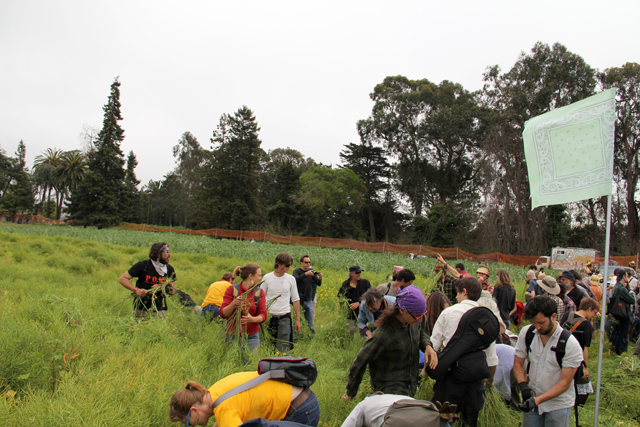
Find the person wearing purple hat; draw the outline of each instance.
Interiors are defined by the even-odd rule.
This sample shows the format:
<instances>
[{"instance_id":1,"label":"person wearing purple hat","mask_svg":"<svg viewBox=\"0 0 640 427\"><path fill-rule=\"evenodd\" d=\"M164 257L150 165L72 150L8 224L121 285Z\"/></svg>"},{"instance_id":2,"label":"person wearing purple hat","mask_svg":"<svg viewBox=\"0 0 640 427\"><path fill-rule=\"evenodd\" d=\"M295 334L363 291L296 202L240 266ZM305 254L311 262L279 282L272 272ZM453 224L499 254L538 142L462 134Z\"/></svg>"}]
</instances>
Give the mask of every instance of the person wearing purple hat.
<instances>
[{"instance_id":1,"label":"person wearing purple hat","mask_svg":"<svg viewBox=\"0 0 640 427\"><path fill-rule=\"evenodd\" d=\"M420 290L414 284L399 290L394 306L384 311L382 315L373 325L377 328L371 338L366 341L351 365L345 394L342 399L349 400L356 396L363 376L368 365L370 374L372 389L387 394L399 394L412 397L416 394L419 365L419 349L425 353L425 359L432 368L437 367L438 360L429 338L422 326L421 319L426 311L426 301Z\"/></svg>"}]
</instances>

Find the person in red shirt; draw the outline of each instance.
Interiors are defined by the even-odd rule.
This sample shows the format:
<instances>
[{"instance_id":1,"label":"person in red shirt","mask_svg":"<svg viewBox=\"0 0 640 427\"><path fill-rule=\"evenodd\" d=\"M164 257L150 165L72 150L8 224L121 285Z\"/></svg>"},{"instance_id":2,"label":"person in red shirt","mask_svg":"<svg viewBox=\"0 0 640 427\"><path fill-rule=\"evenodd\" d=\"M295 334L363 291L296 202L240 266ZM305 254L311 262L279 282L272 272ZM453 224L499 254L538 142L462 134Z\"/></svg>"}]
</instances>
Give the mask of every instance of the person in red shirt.
<instances>
[{"instance_id":1,"label":"person in red shirt","mask_svg":"<svg viewBox=\"0 0 640 427\"><path fill-rule=\"evenodd\" d=\"M249 263L242 267L236 267L233 273L235 277L240 276L242 282L228 287L224 295L219 317L227 319L226 335L228 340L238 337L246 340L251 351L260 347L259 325L266 321L267 316L265 292L259 287L262 282L262 278L260 266L254 263Z\"/></svg>"}]
</instances>

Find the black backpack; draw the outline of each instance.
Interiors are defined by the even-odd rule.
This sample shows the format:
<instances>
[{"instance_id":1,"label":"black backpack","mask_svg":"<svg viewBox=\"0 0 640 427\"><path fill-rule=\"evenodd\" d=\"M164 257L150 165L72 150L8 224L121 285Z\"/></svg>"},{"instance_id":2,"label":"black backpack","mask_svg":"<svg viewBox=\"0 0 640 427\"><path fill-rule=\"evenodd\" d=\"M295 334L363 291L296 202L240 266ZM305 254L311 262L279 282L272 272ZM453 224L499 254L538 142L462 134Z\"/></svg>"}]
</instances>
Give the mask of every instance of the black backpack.
<instances>
[{"instance_id":1,"label":"black backpack","mask_svg":"<svg viewBox=\"0 0 640 427\"><path fill-rule=\"evenodd\" d=\"M489 373L485 355L482 351L490 346L497 338L500 332L500 325L495 315L488 307L475 307L464 313L459 322L457 330L444 349L438 353L438 366L434 369L427 367L427 372L430 377L436 380L442 379L448 371L453 371L455 381L461 383L470 382L483 378L489 378Z\"/></svg>"}]
</instances>

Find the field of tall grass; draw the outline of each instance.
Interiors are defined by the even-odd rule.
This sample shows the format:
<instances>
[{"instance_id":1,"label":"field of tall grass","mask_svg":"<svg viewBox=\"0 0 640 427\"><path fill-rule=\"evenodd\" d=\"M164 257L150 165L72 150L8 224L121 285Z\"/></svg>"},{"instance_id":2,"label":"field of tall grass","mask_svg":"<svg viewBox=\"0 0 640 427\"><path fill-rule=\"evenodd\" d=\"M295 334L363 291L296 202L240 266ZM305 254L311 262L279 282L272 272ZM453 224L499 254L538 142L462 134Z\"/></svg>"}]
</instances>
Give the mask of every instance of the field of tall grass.
<instances>
[{"instance_id":1,"label":"field of tall grass","mask_svg":"<svg viewBox=\"0 0 640 427\"><path fill-rule=\"evenodd\" d=\"M339 426L355 404L370 392L368 379L363 380L358 398L351 402L342 401L349 366L361 345L361 340L349 338L335 295L350 265L359 264L366 270L362 275L374 284L383 283L395 264L408 267L418 274L417 287L432 287L434 259L409 260L399 255L214 239L206 237L160 233L148 233L115 229L99 230L75 227L1 224L0 229L0 337L0 425L169 426L168 403L172 394L190 379L208 386L234 372L255 369L258 359L275 354L267 343L243 365L235 348L224 345L222 327L216 323L202 322L174 298L169 299L168 319L139 322L131 317L131 296L117 281L118 277L136 262L147 258L150 245L157 241L167 241L171 247L171 262L177 273L176 287L190 294L198 304L202 301L209 284L221 277L223 273L249 261L259 262L264 273L272 270L273 260L278 252L287 251L296 258L309 253L316 269L326 275L321 288L316 322L317 334L313 339L306 332L291 354L313 357L318 367L319 377L313 388L320 401L323 427ZM640 407L636 384L640 378L637 359L606 353L600 419L600 426L637 426ZM483 426L518 426L520 415L509 409L491 392L480 418ZM493 273L500 267L507 268L516 281L519 299L524 293L524 272L521 267L490 265ZM587 406L579 412L584 425L593 425L593 400L592 396ZM431 383L423 382L416 397L427 399L431 396ZM595 361L598 346L596 341L591 348L591 367ZM468 271L474 271L478 264L466 263Z\"/></svg>"}]
</instances>

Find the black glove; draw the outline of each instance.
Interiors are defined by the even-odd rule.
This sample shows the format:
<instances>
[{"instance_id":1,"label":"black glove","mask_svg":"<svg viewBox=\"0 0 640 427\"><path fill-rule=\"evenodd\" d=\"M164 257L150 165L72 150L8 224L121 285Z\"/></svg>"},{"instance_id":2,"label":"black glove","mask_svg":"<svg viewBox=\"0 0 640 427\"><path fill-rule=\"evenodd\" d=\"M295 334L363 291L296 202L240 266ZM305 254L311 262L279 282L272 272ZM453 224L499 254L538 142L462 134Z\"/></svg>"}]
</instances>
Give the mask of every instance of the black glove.
<instances>
[{"instance_id":1,"label":"black glove","mask_svg":"<svg viewBox=\"0 0 640 427\"><path fill-rule=\"evenodd\" d=\"M527 381L523 381L518 384L521 391L522 399L523 403L524 402L528 400L533 396L533 392L528 385Z\"/></svg>"},{"instance_id":2,"label":"black glove","mask_svg":"<svg viewBox=\"0 0 640 427\"><path fill-rule=\"evenodd\" d=\"M519 409L524 412L529 412L536 408L537 406L535 399L535 397L532 397L528 399L523 403L518 405Z\"/></svg>"}]
</instances>

